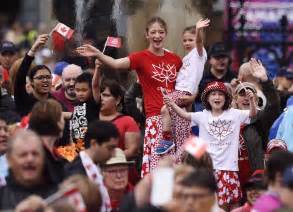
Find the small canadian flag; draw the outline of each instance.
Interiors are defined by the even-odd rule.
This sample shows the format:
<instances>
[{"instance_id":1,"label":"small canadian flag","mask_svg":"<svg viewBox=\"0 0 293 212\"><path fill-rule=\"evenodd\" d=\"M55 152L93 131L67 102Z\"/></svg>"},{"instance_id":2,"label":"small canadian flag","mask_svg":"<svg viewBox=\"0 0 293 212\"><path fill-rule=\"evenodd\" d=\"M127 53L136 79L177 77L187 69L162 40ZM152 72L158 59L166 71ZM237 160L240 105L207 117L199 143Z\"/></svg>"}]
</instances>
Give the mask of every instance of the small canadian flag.
<instances>
[{"instance_id":1,"label":"small canadian flag","mask_svg":"<svg viewBox=\"0 0 293 212\"><path fill-rule=\"evenodd\" d=\"M207 148L207 144L204 140L200 138L195 136L191 136L185 141L184 146L184 150L189 153L193 156L198 159L206 152Z\"/></svg>"},{"instance_id":2,"label":"small canadian flag","mask_svg":"<svg viewBox=\"0 0 293 212\"><path fill-rule=\"evenodd\" d=\"M121 38L117 37L111 37L109 36L107 37L106 46L108 46L116 48L120 48L122 46L121 42Z\"/></svg>"},{"instance_id":3,"label":"small canadian flag","mask_svg":"<svg viewBox=\"0 0 293 212\"><path fill-rule=\"evenodd\" d=\"M85 204L80 192L77 189L73 189L69 191L64 194L64 196L66 196L69 203L73 205L77 210L79 212L85 212L87 211L86 208Z\"/></svg>"},{"instance_id":4,"label":"small canadian flag","mask_svg":"<svg viewBox=\"0 0 293 212\"><path fill-rule=\"evenodd\" d=\"M58 33L68 40L71 39L72 36L74 32L74 30L62 23L58 23L53 30L54 31Z\"/></svg>"}]
</instances>

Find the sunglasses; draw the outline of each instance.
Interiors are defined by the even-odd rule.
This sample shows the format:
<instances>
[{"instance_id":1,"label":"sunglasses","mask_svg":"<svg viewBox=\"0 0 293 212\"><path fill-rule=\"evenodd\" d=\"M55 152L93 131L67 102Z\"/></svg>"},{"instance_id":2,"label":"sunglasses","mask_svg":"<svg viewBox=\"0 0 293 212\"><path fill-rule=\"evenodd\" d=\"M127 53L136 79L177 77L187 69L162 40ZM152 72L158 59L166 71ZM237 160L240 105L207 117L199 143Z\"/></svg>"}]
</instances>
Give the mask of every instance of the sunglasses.
<instances>
[{"instance_id":1,"label":"sunglasses","mask_svg":"<svg viewBox=\"0 0 293 212\"><path fill-rule=\"evenodd\" d=\"M239 97L240 96L246 96L246 90L249 90L253 92L254 94L255 92L250 88L244 88L242 89L238 92Z\"/></svg>"}]
</instances>

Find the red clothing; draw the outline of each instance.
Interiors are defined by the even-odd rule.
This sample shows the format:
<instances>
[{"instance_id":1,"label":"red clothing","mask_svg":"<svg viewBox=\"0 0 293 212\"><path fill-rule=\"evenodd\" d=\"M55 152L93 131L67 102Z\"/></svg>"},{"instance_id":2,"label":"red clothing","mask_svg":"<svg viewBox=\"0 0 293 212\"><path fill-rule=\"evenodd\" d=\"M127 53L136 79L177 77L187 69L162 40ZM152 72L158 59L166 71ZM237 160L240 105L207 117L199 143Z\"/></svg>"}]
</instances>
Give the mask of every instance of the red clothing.
<instances>
[{"instance_id":1,"label":"red clothing","mask_svg":"<svg viewBox=\"0 0 293 212\"><path fill-rule=\"evenodd\" d=\"M161 108L163 104L162 94L160 90L160 87L166 88L169 91L173 91L175 86L176 76L182 64L181 58L171 52L165 51L163 56L158 56L154 54L147 50L144 50L139 52L130 54L129 56L130 62L130 67L132 70L136 70L138 77L142 87L144 100L144 105L147 118L148 117L160 115Z\"/></svg>"},{"instance_id":2,"label":"red clothing","mask_svg":"<svg viewBox=\"0 0 293 212\"><path fill-rule=\"evenodd\" d=\"M111 199L111 195L110 197L111 205L112 210L118 210L120 206L121 200L123 199L117 200ZM125 189L125 195L130 192L133 191L133 186L129 183Z\"/></svg>"},{"instance_id":3,"label":"red clothing","mask_svg":"<svg viewBox=\"0 0 293 212\"><path fill-rule=\"evenodd\" d=\"M239 145L239 157L238 162L239 172L239 176L240 184L243 192L243 188L246 183L251 176L252 175L252 171L249 162L248 153L248 149L245 143L244 139L242 135L244 127L244 125L240 127Z\"/></svg>"},{"instance_id":4,"label":"red clothing","mask_svg":"<svg viewBox=\"0 0 293 212\"><path fill-rule=\"evenodd\" d=\"M66 108L68 112L73 112L74 110L74 101L70 100L67 99L65 95L65 91L64 88L61 88L61 89L52 93L52 96Z\"/></svg>"},{"instance_id":5,"label":"red clothing","mask_svg":"<svg viewBox=\"0 0 293 212\"><path fill-rule=\"evenodd\" d=\"M9 79L9 70L8 70L2 66L1 65L2 74L1 72L2 76L2 81L1 79L2 82L7 81L9 81L10 77Z\"/></svg>"},{"instance_id":6,"label":"red clothing","mask_svg":"<svg viewBox=\"0 0 293 212\"><path fill-rule=\"evenodd\" d=\"M128 132L140 132L139 128L137 124L132 117L124 115L121 115L112 120L112 123L114 123L118 129L120 134L120 138L119 140L118 147L123 150L125 150L125 134Z\"/></svg>"}]
</instances>

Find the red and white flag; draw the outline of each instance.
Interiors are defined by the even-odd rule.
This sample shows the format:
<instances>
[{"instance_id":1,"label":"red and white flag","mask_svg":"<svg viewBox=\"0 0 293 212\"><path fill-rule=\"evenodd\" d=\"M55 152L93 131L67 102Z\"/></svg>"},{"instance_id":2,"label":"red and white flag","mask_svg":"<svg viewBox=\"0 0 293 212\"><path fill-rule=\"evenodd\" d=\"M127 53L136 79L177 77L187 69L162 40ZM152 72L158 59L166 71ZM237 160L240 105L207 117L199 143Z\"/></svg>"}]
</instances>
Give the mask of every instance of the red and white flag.
<instances>
[{"instance_id":1,"label":"red and white flag","mask_svg":"<svg viewBox=\"0 0 293 212\"><path fill-rule=\"evenodd\" d=\"M56 32L63 36L65 38L69 40L69 38L70 40L74 32L74 30L62 23L58 23L53 30L54 33L54 31Z\"/></svg>"},{"instance_id":2,"label":"red and white flag","mask_svg":"<svg viewBox=\"0 0 293 212\"><path fill-rule=\"evenodd\" d=\"M78 189L73 187L68 187L68 188L64 190L60 190L45 199L46 204L49 205L59 200L64 199L74 206L75 209L79 212L85 212L87 211L86 208L84 201Z\"/></svg>"},{"instance_id":3,"label":"red and white flag","mask_svg":"<svg viewBox=\"0 0 293 212\"><path fill-rule=\"evenodd\" d=\"M87 211L86 208L85 204L80 192L76 189L71 189L73 190L68 191L63 195L66 196L69 203L74 206L75 209L77 209L77 211L81 212L85 212Z\"/></svg>"},{"instance_id":4,"label":"red and white flag","mask_svg":"<svg viewBox=\"0 0 293 212\"><path fill-rule=\"evenodd\" d=\"M207 149L207 144L204 140L200 138L195 136L191 136L185 141L184 146L184 150L195 157L195 158L199 159L205 153Z\"/></svg>"},{"instance_id":5,"label":"red and white flag","mask_svg":"<svg viewBox=\"0 0 293 212\"><path fill-rule=\"evenodd\" d=\"M108 46L116 48L120 48L122 45L121 38L119 37L111 37L109 36L107 37L106 46Z\"/></svg>"}]
</instances>

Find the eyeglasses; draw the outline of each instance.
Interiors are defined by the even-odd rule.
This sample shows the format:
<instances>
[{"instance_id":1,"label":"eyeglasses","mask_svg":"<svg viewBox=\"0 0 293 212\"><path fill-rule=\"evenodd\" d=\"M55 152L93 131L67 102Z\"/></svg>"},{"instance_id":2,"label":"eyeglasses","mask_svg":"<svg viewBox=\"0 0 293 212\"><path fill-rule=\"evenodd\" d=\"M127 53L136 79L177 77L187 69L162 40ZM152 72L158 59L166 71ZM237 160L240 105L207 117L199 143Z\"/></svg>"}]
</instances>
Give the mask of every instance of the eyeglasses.
<instances>
[{"instance_id":1,"label":"eyeglasses","mask_svg":"<svg viewBox=\"0 0 293 212\"><path fill-rule=\"evenodd\" d=\"M35 77L32 79L41 80L39 81L47 80L51 80L52 78L52 76L50 75L40 75Z\"/></svg>"}]
</instances>

